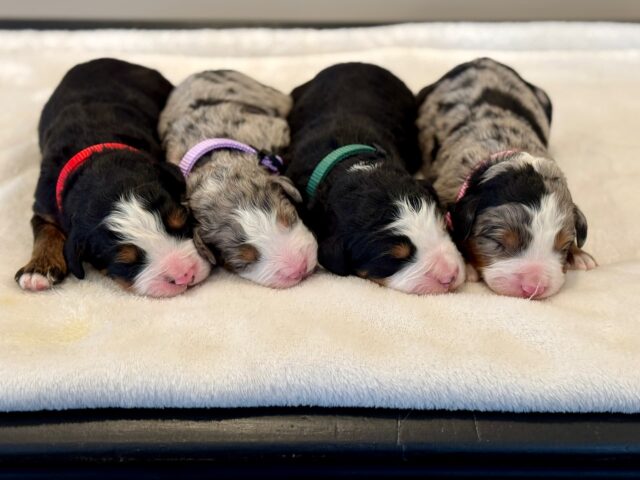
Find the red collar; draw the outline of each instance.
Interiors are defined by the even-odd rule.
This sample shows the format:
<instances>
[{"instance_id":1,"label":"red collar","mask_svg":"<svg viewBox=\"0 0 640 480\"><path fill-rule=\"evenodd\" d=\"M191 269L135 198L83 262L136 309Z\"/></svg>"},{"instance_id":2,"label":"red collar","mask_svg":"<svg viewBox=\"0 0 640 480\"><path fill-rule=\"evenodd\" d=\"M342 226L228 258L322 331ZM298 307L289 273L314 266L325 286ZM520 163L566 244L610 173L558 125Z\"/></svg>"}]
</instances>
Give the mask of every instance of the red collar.
<instances>
[{"instance_id":1,"label":"red collar","mask_svg":"<svg viewBox=\"0 0 640 480\"><path fill-rule=\"evenodd\" d=\"M62 196L66 181L70 175L95 153L100 153L107 149L114 150L120 150L139 151L135 148L121 143L102 143L100 144L96 144L86 148L75 154L63 167L59 174L56 185L56 201L59 213L62 213Z\"/></svg>"},{"instance_id":2,"label":"red collar","mask_svg":"<svg viewBox=\"0 0 640 480\"><path fill-rule=\"evenodd\" d=\"M460 201L464 196L469 187L472 176L480 169L490 162L504 156L520 152L520 150L514 149L504 150L493 154L487 159L477 164L465 179L458 192L454 205ZM448 229L452 232L453 226L451 212L447 211L445 215L445 219Z\"/></svg>"}]
</instances>

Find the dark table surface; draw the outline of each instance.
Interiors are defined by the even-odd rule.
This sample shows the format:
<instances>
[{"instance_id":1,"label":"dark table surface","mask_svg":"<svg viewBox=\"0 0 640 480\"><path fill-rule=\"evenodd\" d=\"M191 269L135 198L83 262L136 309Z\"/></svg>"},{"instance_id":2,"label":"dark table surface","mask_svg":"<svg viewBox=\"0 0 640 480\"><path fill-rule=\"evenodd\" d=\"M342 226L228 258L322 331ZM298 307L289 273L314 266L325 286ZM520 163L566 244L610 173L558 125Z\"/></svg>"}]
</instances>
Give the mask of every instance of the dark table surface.
<instances>
[{"instance_id":1,"label":"dark table surface","mask_svg":"<svg viewBox=\"0 0 640 480\"><path fill-rule=\"evenodd\" d=\"M544 478L582 476L605 478L640 478L640 415L598 414L521 414L370 409L263 408L259 409L113 409L10 413L0 413L0 478L49 478L53 477L106 478L114 474L148 478L184 478L214 475L218 478L247 475L271 478L283 478L300 475L335 478L347 475L368 477L431 476L482 476L486 478L527 476Z\"/></svg>"}]
</instances>

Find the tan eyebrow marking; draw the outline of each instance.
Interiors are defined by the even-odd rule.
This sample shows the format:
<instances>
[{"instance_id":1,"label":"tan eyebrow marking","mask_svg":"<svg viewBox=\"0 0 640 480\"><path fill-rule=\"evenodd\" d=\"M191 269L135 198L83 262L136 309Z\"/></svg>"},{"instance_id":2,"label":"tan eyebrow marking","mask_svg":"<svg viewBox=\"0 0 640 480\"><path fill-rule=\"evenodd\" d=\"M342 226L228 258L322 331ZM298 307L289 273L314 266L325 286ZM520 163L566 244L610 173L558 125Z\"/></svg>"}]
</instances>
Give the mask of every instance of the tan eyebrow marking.
<instances>
[{"instance_id":1,"label":"tan eyebrow marking","mask_svg":"<svg viewBox=\"0 0 640 480\"><path fill-rule=\"evenodd\" d=\"M238 255L241 260L247 263L253 263L258 260L260 256L258 250L253 246L249 244L244 244L239 247L239 253Z\"/></svg>"},{"instance_id":2,"label":"tan eyebrow marking","mask_svg":"<svg viewBox=\"0 0 640 480\"><path fill-rule=\"evenodd\" d=\"M391 256L398 259L404 259L408 258L411 254L411 247L407 242L403 242L394 245L389 252Z\"/></svg>"},{"instance_id":3,"label":"tan eyebrow marking","mask_svg":"<svg viewBox=\"0 0 640 480\"><path fill-rule=\"evenodd\" d=\"M117 262L122 263L128 264L133 263L139 259L139 249L131 244L125 244L120 247L117 253L115 258Z\"/></svg>"},{"instance_id":4,"label":"tan eyebrow marking","mask_svg":"<svg viewBox=\"0 0 640 480\"><path fill-rule=\"evenodd\" d=\"M556 235L554 241L554 249L558 251L562 250L562 248L567 246L571 242L573 242L573 238L571 234L564 229L561 229Z\"/></svg>"},{"instance_id":5,"label":"tan eyebrow marking","mask_svg":"<svg viewBox=\"0 0 640 480\"><path fill-rule=\"evenodd\" d=\"M186 223L187 219L187 214L185 210L176 208L171 211L168 215L166 220L169 227L173 229L180 229L184 227Z\"/></svg>"},{"instance_id":6,"label":"tan eyebrow marking","mask_svg":"<svg viewBox=\"0 0 640 480\"><path fill-rule=\"evenodd\" d=\"M512 229L507 229L503 231L501 236L501 240L504 246L508 249L513 249L517 248L520 244L520 237L517 231Z\"/></svg>"}]
</instances>

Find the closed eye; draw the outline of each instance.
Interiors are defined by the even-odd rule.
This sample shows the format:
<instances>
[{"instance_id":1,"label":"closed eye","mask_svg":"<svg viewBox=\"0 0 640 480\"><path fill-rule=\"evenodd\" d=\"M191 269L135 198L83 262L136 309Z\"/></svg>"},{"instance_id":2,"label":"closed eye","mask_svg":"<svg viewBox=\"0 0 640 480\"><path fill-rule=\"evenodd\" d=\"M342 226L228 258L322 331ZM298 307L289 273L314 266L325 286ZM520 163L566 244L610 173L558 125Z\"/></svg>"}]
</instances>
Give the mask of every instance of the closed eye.
<instances>
[{"instance_id":1,"label":"closed eye","mask_svg":"<svg viewBox=\"0 0 640 480\"><path fill-rule=\"evenodd\" d=\"M494 245L500 249L504 251L506 248L504 244L498 239L494 237L487 235L481 235L478 237L484 240L485 240Z\"/></svg>"}]
</instances>

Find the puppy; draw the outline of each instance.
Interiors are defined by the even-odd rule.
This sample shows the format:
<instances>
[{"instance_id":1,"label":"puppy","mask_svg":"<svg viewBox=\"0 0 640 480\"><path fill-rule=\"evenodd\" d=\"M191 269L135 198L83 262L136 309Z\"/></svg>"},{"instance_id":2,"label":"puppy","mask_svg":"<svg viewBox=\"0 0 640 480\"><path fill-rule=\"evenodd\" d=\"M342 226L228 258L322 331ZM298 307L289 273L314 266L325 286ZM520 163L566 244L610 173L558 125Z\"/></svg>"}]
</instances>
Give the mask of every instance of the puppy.
<instances>
[{"instance_id":1,"label":"puppy","mask_svg":"<svg viewBox=\"0 0 640 480\"><path fill-rule=\"evenodd\" d=\"M207 277L211 266L198 255L191 238L188 211L180 204L186 188L179 170L163 161L162 152L155 130L159 114L172 87L170 83L156 71L114 59L99 59L75 66L66 74L44 107L39 124L39 142L42 155L41 173L36 188L32 222L34 241L32 257L28 264L16 273L16 281L25 290L45 290L64 279L69 271L79 278L84 278L84 260L135 293L157 297L175 296Z\"/></svg>"},{"instance_id":2,"label":"puppy","mask_svg":"<svg viewBox=\"0 0 640 480\"><path fill-rule=\"evenodd\" d=\"M194 238L200 251L209 258L245 278L266 286L280 288L293 286L312 272L317 264L317 241L300 219L292 202L301 202L301 195L289 179L278 174L281 167L279 157L262 152L277 152L289 144L289 129L285 119L291 105L290 97L233 70L204 71L190 76L173 91L160 118L159 131L169 162L179 165L187 177L188 202L195 218Z\"/></svg>"},{"instance_id":3,"label":"puppy","mask_svg":"<svg viewBox=\"0 0 640 480\"><path fill-rule=\"evenodd\" d=\"M592 269L596 266L595 260L581 249L586 240L587 224L585 217L572 200L565 177L547 151L552 108L549 98L543 90L525 81L512 69L487 57L457 66L438 81L422 90L418 96L419 114L417 123L424 164L423 172L426 178L433 180L436 191L449 210L453 237L470 265L472 276L481 275L491 289L501 294L529 298L545 298L554 294L563 286L566 268Z\"/></svg>"},{"instance_id":4,"label":"puppy","mask_svg":"<svg viewBox=\"0 0 640 480\"><path fill-rule=\"evenodd\" d=\"M427 183L413 179L410 173L419 167L419 152L415 122L416 108L413 95L401 81L387 70L374 65L347 62L322 70L314 79L292 91L294 105L289 116L292 140L288 157L288 173L298 188L305 192L306 220L318 238L320 263L328 270L339 275L356 275L404 292L417 294L446 292L459 286L464 280L464 264L446 230L443 214L434 191Z\"/></svg>"}]
</instances>

